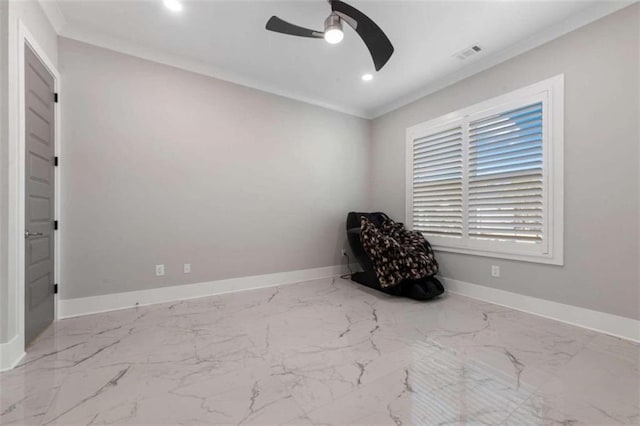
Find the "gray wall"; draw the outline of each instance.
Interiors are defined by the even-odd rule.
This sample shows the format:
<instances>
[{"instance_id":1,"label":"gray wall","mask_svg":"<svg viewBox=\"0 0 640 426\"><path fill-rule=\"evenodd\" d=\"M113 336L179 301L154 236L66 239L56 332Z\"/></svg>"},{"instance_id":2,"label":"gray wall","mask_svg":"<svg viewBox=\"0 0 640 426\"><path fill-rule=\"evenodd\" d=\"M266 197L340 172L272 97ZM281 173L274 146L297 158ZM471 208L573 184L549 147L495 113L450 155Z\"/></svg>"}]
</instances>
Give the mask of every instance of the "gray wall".
<instances>
[{"instance_id":1,"label":"gray wall","mask_svg":"<svg viewBox=\"0 0 640 426\"><path fill-rule=\"evenodd\" d=\"M63 151L61 156L63 253L61 296L65 299L228 278L342 264L340 250L345 240L344 223L348 210L368 208L368 189L370 121L354 117L74 41L60 37L59 56L63 87L62 103ZM154 264L166 264L166 277L154 277ZM182 263L192 263L192 274L182 274Z\"/></svg>"},{"instance_id":2,"label":"gray wall","mask_svg":"<svg viewBox=\"0 0 640 426\"><path fill-rule=\"evenodd\" d=\"M372 208L389 212L393 217L405 220L405 131L408 127L561 73L565 73L565 265L561 267L439 252L442 276L636 319L640 319L639 273L640 253L639 154L640 86L640 6L636 4L515 58L374 120L372 129L373 151ZM501 278L490 278L491 264L501 265Z\"/></svg>"},{"instance_id":3,"label":"gray wall","mask_svg":"<svg viewBox=\"0 0 640 426\"><path fill-rule=\"evenodd\" d=\"M0 0L0 7L0 343L6 342L15 336L18 330L17 311L17 299L18 290L17 283L9 281L9 256L12 254L8 239L9 221L8 215L9 207L9 141L17 139L18 103L18 42L18 20L23 23L53 63L57 64L57 36L37 0L14 0L10 1Z\"/></svg>"},{"instance_id":4,"label":"gray wall","mask_svg":"<svg viewBox=\"0 0 640 426\"><path fill-rule=\"evenodd\" d=\"M639 172L639 9L636 5L375 120L374 123L61 38L59 67L63 77L63 225L64 229L62 299L338 264L343 241L344 212L371 207L404 219L404 131L409 126L563 72L566 76L565 201L565 267L560 267L443 253L439 253L444 276L639 319ZM25 21L53 61L57 60L56 36L35 1L12 2L7 22L5 2L0 5L0 95L0 99L0 237L7 234L7 106L14 101L7 44L16 34L18 16ZM0 343L15 335L10 299L16 295L6 276L6 237L0 247ZM155 263L165 263L168 275L160 279L152 276ZM490 278L490 264L502 265L502 279ZM192 275L181 274L183 262L192 263Z\"/></svg>"}]
</instances>

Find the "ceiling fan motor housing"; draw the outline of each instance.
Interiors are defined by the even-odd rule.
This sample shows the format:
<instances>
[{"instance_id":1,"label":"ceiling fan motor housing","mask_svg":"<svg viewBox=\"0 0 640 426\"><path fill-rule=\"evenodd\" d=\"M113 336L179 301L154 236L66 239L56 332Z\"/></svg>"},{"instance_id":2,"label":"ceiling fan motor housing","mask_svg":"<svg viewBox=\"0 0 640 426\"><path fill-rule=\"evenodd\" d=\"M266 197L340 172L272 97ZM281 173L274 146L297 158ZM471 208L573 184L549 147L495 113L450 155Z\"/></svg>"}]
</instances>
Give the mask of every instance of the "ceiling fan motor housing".
<instances>
[{"instance_id":1,"label":"ceiling fan motor housing","mask_svg":"<svg viewBox=\"0 0 640 426\"><path fill-rule=\"evenodd\" d=\"M325 22L325 26L324 31L327 32L332 29L336 29L342 31L343 29L341 18L336 14L332 13L326 18Z\"/></svg>"}]
</instances>

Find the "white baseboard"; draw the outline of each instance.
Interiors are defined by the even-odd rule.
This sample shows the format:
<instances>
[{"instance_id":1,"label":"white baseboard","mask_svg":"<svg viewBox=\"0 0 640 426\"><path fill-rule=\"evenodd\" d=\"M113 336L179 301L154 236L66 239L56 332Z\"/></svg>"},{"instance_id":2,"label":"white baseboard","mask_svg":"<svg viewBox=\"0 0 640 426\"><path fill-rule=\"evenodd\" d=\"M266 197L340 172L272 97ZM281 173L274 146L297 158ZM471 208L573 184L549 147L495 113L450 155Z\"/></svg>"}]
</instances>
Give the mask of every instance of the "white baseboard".
<instances>
[{"instance_id":1,"label":"white baseboard","mask_svg":"<svg viewBox=\"0 0 640 426\"><path fill-rule=\"evenodd\" d=\"M611 314L524 295L448 278L440 277L449 292L465 296L551 319L633 341L640 342L640 321Z\"/></svg>"},{"instance_id":2,"label":"white baseboard","mask_svg":"<svg viewBox=\"0 0 640 426\"><path fill-rule=\"evenodd\" d=\"M0 372L12 369L21 361L25 354L24 348L21 341L20 336L15 335L10 341L0 344Z\"/></svg>"},{"instance_id":3,"label":"white baseboard","mask_svg":"<svg viewBox=\"0 0 640 426\"><path fill-rule=\"evenodd\" d=\"M203 297L228 293L283 285L336 276L347 272L347 265L341 265L318 268L235 278L206 282L119 293L79 298L59 300L59 318L67 318L135 307Z\"/></svg>"}]
</instances>

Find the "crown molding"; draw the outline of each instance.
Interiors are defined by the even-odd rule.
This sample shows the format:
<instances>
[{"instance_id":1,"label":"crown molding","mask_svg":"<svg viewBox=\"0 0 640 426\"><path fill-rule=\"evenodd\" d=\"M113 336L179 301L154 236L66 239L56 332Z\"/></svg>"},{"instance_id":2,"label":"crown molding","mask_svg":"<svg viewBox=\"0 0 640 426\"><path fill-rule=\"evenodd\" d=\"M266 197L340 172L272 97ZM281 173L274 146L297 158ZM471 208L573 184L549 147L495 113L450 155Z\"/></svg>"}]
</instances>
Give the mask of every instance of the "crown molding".
<instances>
[{"instance_id":1,"label":"crown molding","mask_svg":"<svg viewBox=\"0 0 640 426\"><path fill-rule=\"evenodd\" d=\"M59 6L57 0L37 0L49 21L55 32L59 35L63 29L67 24L66 19Z\"/></svg>"},{"instance_id":2,"label":"crown molding","mask_svg":"<svg viewBox=\"0 0 640 426\"><path fill-rule=\"evenodd\" d=\"M153 49L125 40L81 27L77 25L67 23L61 32L60 36L139 58L225 81L264 92L298 101L360 118L371 119L364 111L342 106L329 101L312 98L297 92L279 88L235 73L230 73L219 68L202 62L165 52L159 49Z\"/></svg>"},{"instance_id":3,"label":"crown molding","mask_svg":"<svg viewBox=\"0 0 640 426\"><path fill-rule=\"evenodd\" d=\"M56 0L38 0L51 24L60 36L173 67L226 81L246 87L342 113L370 120L375 119L409 104L542 45L590 23L638 2L638 0L627 0L598 2L588 9L542 31L505 49L477 60L446 76L424 84L420 88L398 98L379 107L361 110L334 103L328 100L313 98L301 92L284 89L236 73L232 73L206 63L165 52L160 49L152 49L126 40L101 33L67 22Z\"/></svg>"},{"instance_id":4,"label":"crown molding","mask_svg":"<svg viewBox=\"0 0 640 426\"><path fill-rule=\"evenodd\" d=\"M614 1L599 2L590 8L542 31L530 37L507 48L472 63L444 77L423 85L421 89L413 91L409 94L401 97L379 108L368 110L367 114L371 119L375 119L452 85L460 81L486 70L544 44L626 7L638 2L637 0Z\"/></svg>"}]
</instances>

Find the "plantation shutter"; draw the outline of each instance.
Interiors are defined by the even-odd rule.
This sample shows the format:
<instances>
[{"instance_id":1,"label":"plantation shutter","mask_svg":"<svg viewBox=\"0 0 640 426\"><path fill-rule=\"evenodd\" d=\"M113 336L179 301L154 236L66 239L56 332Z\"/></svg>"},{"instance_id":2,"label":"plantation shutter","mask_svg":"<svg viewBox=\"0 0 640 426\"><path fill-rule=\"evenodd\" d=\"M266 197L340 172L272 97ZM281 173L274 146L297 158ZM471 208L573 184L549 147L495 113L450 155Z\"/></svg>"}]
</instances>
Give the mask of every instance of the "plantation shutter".
<instances>
[{"instance_id":1,"label":"plantation shutter","mask_svg":"<svg viewBox=\"0 0 640 426\"><path fill-rule=\"evenodd\" d=\"M443 126L413 140L413 228L422 232L427 235L455 238L462 238L463 233L463 131L460 122Z\"/></svg>"},{"instance_id":2,"label":"plantation shutter","mask_svg":"<svg viewBox=\"0 0 640 426\"><path fill-rule=\"evenodd\" d=\"M492 240L539 244L543 243L544 217L543 164L543 104L538 102L515 109L469 121L468 144L468 235L471 240Z\"/></svg>"},{"instance_id":3,"label":"plantation shutter","mask_svg":"<svg viewBox=\"0 0 640 426\"><path fill-rule=\"evenodd\" d=\"M406 221L408 226L423 233L436 250L559 265L563 264L563 172L564 79L560 75L477 104L454 111L406 129Z\"/></svg>"}]
</instances>

